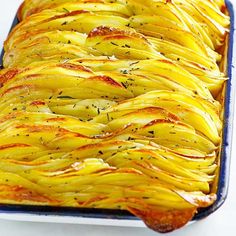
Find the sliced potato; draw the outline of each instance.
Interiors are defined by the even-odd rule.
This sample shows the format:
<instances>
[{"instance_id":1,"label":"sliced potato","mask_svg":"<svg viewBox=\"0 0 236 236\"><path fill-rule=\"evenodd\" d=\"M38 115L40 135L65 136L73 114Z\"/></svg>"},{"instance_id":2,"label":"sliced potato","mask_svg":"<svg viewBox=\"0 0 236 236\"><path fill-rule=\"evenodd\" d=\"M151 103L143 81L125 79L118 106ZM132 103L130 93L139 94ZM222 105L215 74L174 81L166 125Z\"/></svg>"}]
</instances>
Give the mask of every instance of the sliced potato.
<instances>
[{"instance_id":1,"label":"sliced potato","mask_svg":"<svg viewBox=\"0 0 236 236\"><path fill-rule=\"evenodd\" d=\"M20 23L14 28L5 42L3 64L4 68L0 73L0 204L16 204L126 210L142 219L147 226L158 232L168 232L180 228L193 218L198 209L212 205L216 199L216 181L218 177L220 146L222 141L224 92L224 85L227 80L226 67L227 44L230 21L224 1L185 0L25 0L18 12Z\"/></svg>"}]
</instances>

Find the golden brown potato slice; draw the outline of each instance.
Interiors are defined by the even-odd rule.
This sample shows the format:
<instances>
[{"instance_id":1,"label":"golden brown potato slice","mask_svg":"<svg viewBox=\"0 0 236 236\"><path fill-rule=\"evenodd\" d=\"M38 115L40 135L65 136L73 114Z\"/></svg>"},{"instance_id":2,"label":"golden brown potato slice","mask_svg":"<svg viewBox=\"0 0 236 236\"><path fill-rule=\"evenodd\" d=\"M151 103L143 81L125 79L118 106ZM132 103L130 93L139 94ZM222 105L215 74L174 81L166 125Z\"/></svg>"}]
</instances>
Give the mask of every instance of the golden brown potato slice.
<instances>
[{"instance_id":1,"label":"golden brown potato slice","mask_svg":"<svg viewBox=\"0 0 236 236\"><path fill-rule=\"evenodd\" d=\"M167 232L180 228L193 218L198 209L210 206L216 200L215 185L218 176L220 144L221 146L224 83L227 79L226 70L227 41L229 29L229 22L224 1L181 0L25 0L17 13L21 21L11 33L5 43L4 68L0 73L0 204L16 204L126 210L141 218L148 227L159 232Z\"/></svg>"}]
</instances>

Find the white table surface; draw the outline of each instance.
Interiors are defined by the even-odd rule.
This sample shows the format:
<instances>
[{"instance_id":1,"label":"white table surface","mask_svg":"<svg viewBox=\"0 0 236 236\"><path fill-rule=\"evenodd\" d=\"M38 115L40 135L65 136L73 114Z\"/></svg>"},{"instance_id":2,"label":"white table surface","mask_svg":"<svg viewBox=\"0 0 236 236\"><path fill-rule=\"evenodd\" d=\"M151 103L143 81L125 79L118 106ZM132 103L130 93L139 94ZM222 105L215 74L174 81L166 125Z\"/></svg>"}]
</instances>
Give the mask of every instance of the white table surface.
<instances>
[{"instance_id":1,"label":"white table surface","mask_svg":"<svg viewBox=\"0 0 236 236\"><path fill-rule=\"evenodd\" d=\"M12 221L0 220L0 236L66 236L112 236L150 236L159 235L149 229L143 228L96 226L82 225L64 224L42 223L16 222ZM236 132L234 132L233 147L234 145L232 156L231 169L230 184L228 197L224 205L216 212L207 218L201 221L188 226L175 232L165 235L176 236L232 236L236 235ZM21 2L21 0L1 0L0 15L0 46L2 47L3 42L6 37L18 6ZM232 0L233 3L236 0ZM236 112L236 105L235 110Z\"/></svg>"}]
</instances>

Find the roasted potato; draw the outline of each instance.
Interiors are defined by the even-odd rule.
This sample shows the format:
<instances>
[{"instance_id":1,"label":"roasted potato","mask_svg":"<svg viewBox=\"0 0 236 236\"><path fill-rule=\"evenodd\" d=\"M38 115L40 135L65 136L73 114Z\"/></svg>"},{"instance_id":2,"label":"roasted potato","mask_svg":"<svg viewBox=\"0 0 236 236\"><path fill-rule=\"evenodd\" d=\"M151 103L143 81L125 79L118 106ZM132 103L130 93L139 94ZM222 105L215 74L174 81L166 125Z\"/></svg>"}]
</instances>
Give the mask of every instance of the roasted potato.
<instances>
[{"instance_id":1,"label":"roasted potato","mask_svg":"<svg viewBox=\"0 0 236 236\"><path fill-rule=\"evenodd\" d=\"M223 0L85 0L25 0L18 11L19 23L11 32L4 45L3 68L0 73L0 204L16 204L126 210L141 218L147 226L159 232L168 232L180 228L193 218L198 209L210 206L216 199L214 184L218 175L220 147L222 140L223 88L227 80L226 63L227 40L229 31L229 17Z\"/></svg>"}]
</instances>

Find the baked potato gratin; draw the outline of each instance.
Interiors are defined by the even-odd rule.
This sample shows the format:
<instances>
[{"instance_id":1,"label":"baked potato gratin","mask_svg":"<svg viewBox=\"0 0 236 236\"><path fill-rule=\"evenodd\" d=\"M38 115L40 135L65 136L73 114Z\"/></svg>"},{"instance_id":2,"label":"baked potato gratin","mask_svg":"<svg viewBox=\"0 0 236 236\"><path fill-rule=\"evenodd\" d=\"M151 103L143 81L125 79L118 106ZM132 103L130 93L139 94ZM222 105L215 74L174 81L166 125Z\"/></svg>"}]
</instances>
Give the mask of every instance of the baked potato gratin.
<instances>
[{"instance_id":1,"label":"baked potato gratin","mask_svg":"<svg viewBox=\"0 0 236 236\"><path fill-rule=\"evenodd\" d=\"M216 199L217 171L219 167L219 155L221 142L224 96L224 84L227 79L226 68L226 56L230 21L225 4L222 0L26 0L17 12L20 22L13 30L4 44L5 54L3 60L3 68L0 72L0 203L5 204L18 204L126 210L139 217L152 229L161 232L168 232L181 227L193 218L198 209L210 206Z\"/></svg>"}]
</instances>

